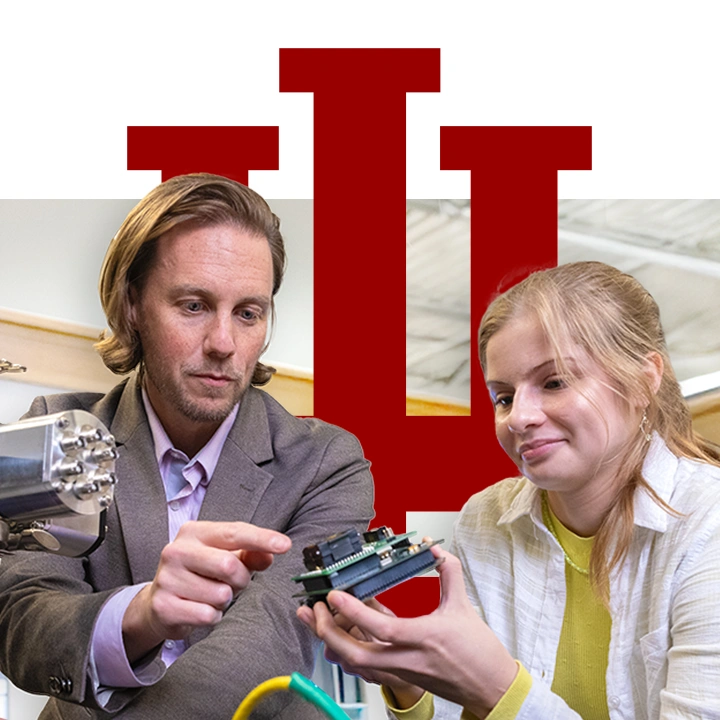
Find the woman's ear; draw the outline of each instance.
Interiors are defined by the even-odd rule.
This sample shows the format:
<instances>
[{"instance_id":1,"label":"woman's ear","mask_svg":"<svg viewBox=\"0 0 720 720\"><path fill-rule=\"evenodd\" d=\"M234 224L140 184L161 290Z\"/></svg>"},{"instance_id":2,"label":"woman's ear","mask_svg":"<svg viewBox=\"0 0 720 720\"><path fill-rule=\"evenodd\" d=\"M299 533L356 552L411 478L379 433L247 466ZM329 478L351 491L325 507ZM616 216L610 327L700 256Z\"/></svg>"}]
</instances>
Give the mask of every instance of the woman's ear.
<instances>
[{"instance_id":1,"label":"woman's ear","mask_svg":"<svg viewBox=\"0 0 720 720\"><path fill-rule=\"evenodd\" d=\"M657 393L660 387L664 370L664 361L660 353L653 351L646 356L644 364L644 371L648 379L650 387L654 395Z\"/></svg>"}]
</instances>

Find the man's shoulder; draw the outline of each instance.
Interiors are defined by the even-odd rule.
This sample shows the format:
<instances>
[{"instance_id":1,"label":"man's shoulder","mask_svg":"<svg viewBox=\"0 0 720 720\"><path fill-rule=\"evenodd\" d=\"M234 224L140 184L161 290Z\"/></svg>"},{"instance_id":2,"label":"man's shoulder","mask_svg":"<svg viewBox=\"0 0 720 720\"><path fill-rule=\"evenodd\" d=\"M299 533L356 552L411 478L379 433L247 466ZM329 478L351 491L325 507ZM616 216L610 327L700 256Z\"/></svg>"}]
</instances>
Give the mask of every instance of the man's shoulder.
<instances>
[{"instance_id":1,"label":"man's shoulder","mask_svg":"<svg viewBox=\"0 0 720 720\"><path fill-rule=\"evenodd\" d=\"M297 452L302 448L311 453L323 453L330 448L342 455L349 453L363 455L359 440L350 432L342 428L315 417L297 417L288 412L278 401L266 392L257 388L251 388L254 407L261 407L266 416L270 442L275 453L282 452L287 449Z\"/></svg>"},{"instance_id":2,"label":"man's shoulder","mask_svg":"<svg viewBox=\"0 0 720 720\"><path fill-rule=\"evenodd\" d=\"M277 478L287 478L295 490L309 483L314 487L334 477L333 483L346 478L350 484L345 486L348 501L371 504L372 482L368 471L369 466L357 437L341 428L313 417L295 417L265 392L252 388L243 401L238 419L228 439L233 442L249 457Z\"/></svg>"},{"instance_id":3,"label":"man's shoulder","mask_svg":"<svg viewBox=\"0 0 720 720\"><path fill-rule=\"evenodd\" d=\"M249 390L261 400L266 411L269 423L272 429L290 433L343 434L347 432L341 428L315 417L297 416L293 415L277 400L265 391L254 387Z\"/></svg>"},{"instance_id":4,"label":"man's shoulder","mask_svg":"<svg viewBox=\"0 0 720 720\"><path fill-rule=\"evenodd\" d=\"M69 410L84 410L95 415L104 423L109 424L117 409L118 403L127 383L127 378L105 394L96 392L70 392L36 397L27 413L22 417L27 418Z\"/></svg>"}]
</instances>

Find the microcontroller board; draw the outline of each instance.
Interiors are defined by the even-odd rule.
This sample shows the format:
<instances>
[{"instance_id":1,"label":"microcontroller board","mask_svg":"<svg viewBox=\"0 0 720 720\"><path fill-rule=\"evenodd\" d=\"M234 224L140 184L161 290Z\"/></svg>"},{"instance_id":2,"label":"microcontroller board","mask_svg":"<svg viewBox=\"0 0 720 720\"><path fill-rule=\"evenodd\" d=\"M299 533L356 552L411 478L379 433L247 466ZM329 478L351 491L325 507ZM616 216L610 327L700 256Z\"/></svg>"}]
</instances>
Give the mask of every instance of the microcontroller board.
<instances>
[{"instance_id":1,"label":"microcontroller board","mask_svg":"<svg viewBox=\"0 0 720 720\"><path fill-rule=\"evenodd\" d=\"M410 538L416 532L394 535L390 528L383 526L363 533L351 529L337 533L317 544L303 548L303 559L307 572L292 578L296 583L302 583L303 591L295 595L311 606L320 601L324 601L328 593L333 589L345 591L362 600L372 597L415 576L433 569L442 562L433 555L430 548L444 540L411 542Z\"/></svg>"}]
</instances>

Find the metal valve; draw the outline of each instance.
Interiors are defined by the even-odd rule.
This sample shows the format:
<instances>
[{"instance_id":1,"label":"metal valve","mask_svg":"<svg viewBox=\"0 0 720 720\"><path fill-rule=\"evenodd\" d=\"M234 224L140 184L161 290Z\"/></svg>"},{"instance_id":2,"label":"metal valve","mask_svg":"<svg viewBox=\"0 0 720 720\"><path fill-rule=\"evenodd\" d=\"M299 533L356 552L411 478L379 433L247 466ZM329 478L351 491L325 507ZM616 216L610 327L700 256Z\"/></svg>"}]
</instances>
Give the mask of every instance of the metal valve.
<instances>
[{"instance_id":1,"label":"metal valve","mask_svg":"<svg viewBox=\"0 0 720 720\"><path fill-rule=\"evenodd\" d=\"M102 423L92 414L79 410L71 411L29 419L0 427L0 524L6 525L5 538L0 537L0 548L50 550L69 555L83 554L90 551L87 546L95 546L104 532L103 511L112 504L116 478L114 472L118 455L113 437Z\"/></svg>"}]
</instances>

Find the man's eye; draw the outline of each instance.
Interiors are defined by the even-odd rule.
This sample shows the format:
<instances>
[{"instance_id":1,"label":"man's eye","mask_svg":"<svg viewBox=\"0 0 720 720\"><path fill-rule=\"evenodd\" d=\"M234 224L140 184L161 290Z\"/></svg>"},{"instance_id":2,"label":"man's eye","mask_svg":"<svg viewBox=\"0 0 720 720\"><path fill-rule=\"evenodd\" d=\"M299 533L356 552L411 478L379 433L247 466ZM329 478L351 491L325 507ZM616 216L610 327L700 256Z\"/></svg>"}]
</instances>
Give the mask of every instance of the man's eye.
<instances>
[{"instance_id":1,"label":"man's eye","mask_svg":"<svg viewBox=\"0 0 720 720\"><path fill-rule=\"evenodd\" d=\"M184 303L184 307L188 312L192 313L196 313L201 311L203 307L202 303L198 301L189 301Z\"/></svg>"},{"instance_id":2,"label":"man's eye","mask_svg":"<svg viewBox=\"0 0 720 720\"><path fill-rule=\"evenodd\" d=\"M240 311L240 315L242 318L244 320L253 322L259 320L261 316L258 312L249 308L245 308Z\"/></svg>"}]
</instances>

